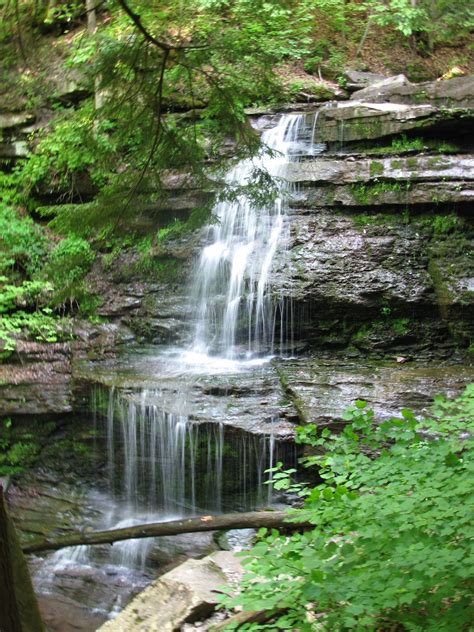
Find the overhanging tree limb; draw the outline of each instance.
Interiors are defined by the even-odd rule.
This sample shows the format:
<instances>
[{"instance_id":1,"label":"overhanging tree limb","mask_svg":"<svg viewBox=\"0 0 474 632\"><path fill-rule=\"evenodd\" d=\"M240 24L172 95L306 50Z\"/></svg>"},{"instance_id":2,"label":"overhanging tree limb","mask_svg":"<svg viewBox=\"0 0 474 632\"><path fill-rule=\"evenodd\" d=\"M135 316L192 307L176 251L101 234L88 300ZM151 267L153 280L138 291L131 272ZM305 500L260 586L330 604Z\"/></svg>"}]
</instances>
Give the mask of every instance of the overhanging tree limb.
<instances>
[{"instance_id":1,"label":"overhanging tree limb","mask_svg":"<svg viewBox=\"0 0 474 632\"><path fill-rule=\"evenodd\" d=\"M314 526L308 522L293 522L287 512L276 511L274 512L254 512L225 514L213 516L201 516L166 522L143 524L125 528L102 531L79 533L33 542L23 547L23 553L35 553L40 551L55 550L69 546L106 544L131 539L176 535L185 533L204 532L218 530L255 528L270 528L292 530L303 530Z\"/></svg>"},{"instance_id":2,"label":"overhanging tree limb","mask_svg":"<svg viewBox=\"0 0 474 632\"><path fill-rule=\"evenodd\" d=\"M117 0L118 3L129 17L146 40L164 51L181 50L196 49L207 48L207 45L186 45L169 43L158 39L149 32L144 26L139 15L134 12L128 5L125 0Z\"/></svg>"}]
</instances>

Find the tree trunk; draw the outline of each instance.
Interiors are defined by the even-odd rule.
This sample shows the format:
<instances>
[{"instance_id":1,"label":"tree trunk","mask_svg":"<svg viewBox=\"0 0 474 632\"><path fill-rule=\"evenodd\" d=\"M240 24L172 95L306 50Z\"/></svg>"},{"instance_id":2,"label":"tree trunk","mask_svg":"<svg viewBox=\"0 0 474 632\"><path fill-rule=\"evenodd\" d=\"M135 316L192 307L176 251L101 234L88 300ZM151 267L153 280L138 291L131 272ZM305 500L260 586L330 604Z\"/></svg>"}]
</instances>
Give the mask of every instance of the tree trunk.
<instances>
[{"instance_id":1,"label":"tree trunk","mask_svg":"<svg viewBox=\"0 0 474 632\"><path fill-rule=\"evenodd\" d=\"M97 30L97 21L96 0L86 0L87 24L87 29L88 35L93 36ZM101 77L99 74L94 77L94 106L96 110L103 106L103 96L100 89Z\"/></svg>"},{"instance_id":2,"label":"tree trunk","mask_svg":"<svg viewBox=\"0 0 474 632\"><path fill-rule=\"evenodd\" d=\"M44 632L44 627L42 622L27 565L21 549L15 529L8 514L3 493L3 486L0 485L0 632Z\"/></svg>"},{"instance_id":3,"label":"tree trunk","mask_svg":"<svg viewBox=\"0 0 474 632\"><path fill-rule=\"evenodd\" d=\"M87 24L87 30L89 35L95 34L97 26L96 15L96 4L95 0L86 0Z\"/></svg>"},{"instance_id":4,"label":"tree trunk","mask_svg":"<svg viewBox=\"0 0 474 632\"><path fill-rule=\"evenodd\" d=\"M312 528L311 522L291 522L287 512L277 512L254 512L225 514L214 516L202 516L167 522L143 524L125 528L103 531L73 534L56 538L33 542L23 547L23 553L32 553L40 551L55 550L69 546L106 544L129 539L175 535L184 533L201 532L219 530L257 528L263 527L267 528L284 529L292 531Z\"/></svg>"}]
</instances>

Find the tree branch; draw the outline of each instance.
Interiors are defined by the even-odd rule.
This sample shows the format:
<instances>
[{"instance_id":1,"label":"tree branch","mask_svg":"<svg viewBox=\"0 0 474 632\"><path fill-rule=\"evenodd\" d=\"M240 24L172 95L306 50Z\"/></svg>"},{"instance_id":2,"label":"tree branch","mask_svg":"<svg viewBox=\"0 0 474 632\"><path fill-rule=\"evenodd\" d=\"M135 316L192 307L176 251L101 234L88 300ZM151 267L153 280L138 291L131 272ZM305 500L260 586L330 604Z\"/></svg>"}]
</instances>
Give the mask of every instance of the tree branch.
<instances>
[{"instance_id":1,"label":"tree branch","mask_svg":"<svg viewBox=\"0 0 474 632\"><path fill-rule=\"evenodd\" d=\"M209 47L207 45L182 45L169 43L159 40L148 31L144 26L139 15L134 12L128 5L125 0L117 0L118 3L133 22L138 30L140 31L146 40L164 51L178 50L200 49Z\"/></svg>"},{"instance_id":2,"label":"tree branch","mask_svg":"<svg viewBox=\"0 0 474 632\"><path fill-rule=\"evenodd\" d=\"M23 553L35 553L39 551L54 550L69 546L106 544L131 539L176 535L186 533L204 532L218 530L258 528L266 528L285 529L295 531L312 528L312 524L308 522L292 522L290 516L285 512L280 511L272 512L262 512L235 513L210 516L193 517L169 522L142 524L125 528L102 531L79 533L33 542L23 547Z\"/></svg>"}]
</instances>

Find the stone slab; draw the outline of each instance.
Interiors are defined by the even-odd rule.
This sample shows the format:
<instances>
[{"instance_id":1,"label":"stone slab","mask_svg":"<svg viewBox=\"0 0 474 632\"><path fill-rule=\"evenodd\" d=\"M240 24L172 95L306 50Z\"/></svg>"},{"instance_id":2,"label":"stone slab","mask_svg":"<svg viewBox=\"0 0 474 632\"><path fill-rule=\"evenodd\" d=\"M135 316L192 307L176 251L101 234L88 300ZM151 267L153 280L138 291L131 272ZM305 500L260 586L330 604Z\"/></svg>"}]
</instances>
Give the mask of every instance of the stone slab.
<instances>
[{"instance_id":1,"label":"stone slab","mask_svg":"<svg viewBox=\"0 0 474 632\"><path fill-rule=\"evenodd\" d=\"M352 94L351 99L362 101L370 101L402 103L432 103L438 105L443 105L461 107L474 107L474 75L451 78L453 79L418 83L412 83L403 75L397 75L371 85Z\"/></svg>"},{"instance_id":2,"label":"stone slab","mask_svg":"<svg viewBox=\"0 0 474 632\"><path fill-rule=\"evenodd\" d=\"M352 158L310 160L301 162L289 163L282 168L280 175L293 184L307 183L332 184L358 184L370 182L388 181L393 182L426 182L435 180L457 180L474 181L474 158L470 155L434 155L422 154L415 157L399 156L387 158L356 159Z\"/></svg>"},{"instance_id":3,"label":"stone slab","mask_svg":"<svg viewBox=\"0 0 474 632\"><path fill-rule=\"evenodd\" d=\"M322 426L336 426L342 422L344 411L358 399L366 400L369 408L373 409L378 421L400 414L401 408L410 408L418 414L426 414L433 401L433 397L440 394L449 397L455 397L463 391L466 385L474 381L474 368L457 364L428 364L416 362L398 363L395 358L391 361L369 363L355 360L305 359L289 361L281 364L281 370L284 374L289 388L299 400L307 421Z\"/></svg>"},{"instance_id":4,"label":"stone slab","mask_svg":"<svg viewBox=\"0 0 474 632\"><path fill-rule=\"evenodd\" d=\"M240 564L233 553L226 551L220 551L200 560L189 560L162 576L142 592L114 619L99 628L100 632L173 632L181 629L182 625L212 613L217 603L216 592L222 590L223 586L240 578L242 574Z\"/></svg>"}]
</instances>

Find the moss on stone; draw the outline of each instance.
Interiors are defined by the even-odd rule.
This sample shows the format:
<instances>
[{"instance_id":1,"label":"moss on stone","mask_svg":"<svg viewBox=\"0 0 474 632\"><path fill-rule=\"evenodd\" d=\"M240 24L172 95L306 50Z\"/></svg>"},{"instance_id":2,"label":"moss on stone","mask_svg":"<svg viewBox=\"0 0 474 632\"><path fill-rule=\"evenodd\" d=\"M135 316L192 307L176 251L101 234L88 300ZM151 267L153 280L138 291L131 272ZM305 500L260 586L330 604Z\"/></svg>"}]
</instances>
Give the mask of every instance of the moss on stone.
<instances>
[{"instance_id":1,"label":"moss on stone","mask_svg":"<svg viewBox=\"0 0 474 632\"><path fill-rule=\"evenodd\" d=\"M383 174L384 170L384 166L383 163L376 161L371 161L370 166L370 175L371 177L375 177Z\"/></svg>"},{"instance_id":2,"label":"moss on stone","mask_svg":"<svg viewBox=\"0 0 474 632\"><path fill-rule=\"evenodd\" d=\"M446 282L439 263L435 259L431 259L428 264L428 271L432 280L434 289L437 299L438 306L441 316L444 320L448 320L449 316L449 308L453 301L453 298Z\"/></svg>"}]
</instances>

